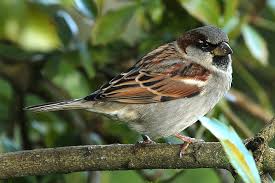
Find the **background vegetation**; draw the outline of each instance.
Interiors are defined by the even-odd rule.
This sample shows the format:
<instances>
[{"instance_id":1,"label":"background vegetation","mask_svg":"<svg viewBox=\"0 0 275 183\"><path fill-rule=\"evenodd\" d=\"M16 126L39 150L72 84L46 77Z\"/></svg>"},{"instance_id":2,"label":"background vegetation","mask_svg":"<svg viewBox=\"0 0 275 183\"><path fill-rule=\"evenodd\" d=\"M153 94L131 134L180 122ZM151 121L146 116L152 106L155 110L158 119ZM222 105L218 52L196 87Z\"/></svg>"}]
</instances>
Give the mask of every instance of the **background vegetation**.
<instances>
[{"instance_id":1,"label":"background vegetation","mask_svg":"<svg viewBox=\"0 0 275 183\"><path fill-rule=\"evenodd\" d=\"M225 98L209 115L231 124L241 137L245 138L253 135L273 116L275 104L275 53L275 0L269 0L173 0L23 0L0 0L0 7L0 152L5 152L38 148L91 144L132 143L140 140L140 136L125 125L95 114L83 111L73 111L39 114L28 113L22 110L24 106L65 99L82 97L87 95L117 74L124 71L146 53L160 45L173 40L187 30L206 24L216 25L228 33L231 45L234 51L233 60L233 88ZM129 182L144 182L149 181L172 182L226 182L233 182L232 176L226 171L211 169L199 169L195 170L155 170L71 173L66 175L53 175L15 179L9 182ZM184 134L209 141L217 140L198 123L185 130ZM161 141L180 142L172 137Z\"/></svg>"}]
</instances>

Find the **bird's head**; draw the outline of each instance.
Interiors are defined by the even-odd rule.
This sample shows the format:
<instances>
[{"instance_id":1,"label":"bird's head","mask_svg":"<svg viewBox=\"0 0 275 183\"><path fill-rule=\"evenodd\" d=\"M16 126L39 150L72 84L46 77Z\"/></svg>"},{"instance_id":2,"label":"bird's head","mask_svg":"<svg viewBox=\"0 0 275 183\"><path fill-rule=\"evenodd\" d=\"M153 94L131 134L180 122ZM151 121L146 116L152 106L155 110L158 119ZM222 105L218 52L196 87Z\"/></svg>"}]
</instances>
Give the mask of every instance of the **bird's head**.
<instances>
[{"instance_id":1,"label":"bird's head","mask_svg":"<svg viewBox=\"0 0 275 183\"><path fill-rule=\"evenodd\" d=\"M177 39L177 42L179 47L185 55L187 59L188 59L210 69L217 69L227 71L228 67L231 66L231 55L233 52L229 45L229 40L227 35L220 29L216 27L212 26L203 26L189 31L185 33Z\"/></svg>"}]
</instances>

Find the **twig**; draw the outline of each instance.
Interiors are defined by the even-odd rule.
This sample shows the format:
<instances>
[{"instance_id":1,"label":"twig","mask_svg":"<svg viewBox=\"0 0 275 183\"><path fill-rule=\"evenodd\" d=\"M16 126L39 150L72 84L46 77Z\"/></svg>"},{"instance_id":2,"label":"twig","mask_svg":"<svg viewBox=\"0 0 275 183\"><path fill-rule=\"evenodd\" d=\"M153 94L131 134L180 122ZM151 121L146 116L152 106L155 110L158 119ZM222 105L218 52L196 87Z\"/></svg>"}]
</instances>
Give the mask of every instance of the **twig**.
<instances>
[{"instance_id":1,"label":"twig","mask_svg":"<svg viewBox=\"0 0 275 183\"><path fill-rule=\"evenodd\" d=\"M236 105L238 106L255 117L266 123L272 118L272 114L268 111L263 109L260 105L257 104L253 101L250 98L239 91L234 89L231 89L229 95L231 95L234 97L227 97L229 102L231 102Z\"/></svg>"},{"instance_id":2,"label":"twig","mask_svg":"<svg viewBox=\"0 0 275 183\"><path fill-rule=\"evenodd\" d=\"M261 150L261 153L263 153L264 149L267 149L268 145L269 142L274 138L275 134L275 117L273 117L267 125L258 133L253 137L249 139L246 140L246 145L248 149L252 150L252 152Z\"/></svg>"},{"instance_id":3,"label":"twig","mask_svg":"<svg viewBox=\"0 0 275 183\"><path fill-rule=\"evenodd\" d=\"M222 102L219 104L222 106L221 108L224 114L231 122L232 126L236 128L237 130L241 130L240 131L246 138L251 137L253 136L253 132L249 129L241 119L237 116L236 115L230 108L228 104L227 104L226 101Z\"/></svg>"},{"instance_id":4,"label":"twig","mask_svg":"<svg viewBox=\"0 0 275 183\"><path fill-rule=\"evenodd\" d=\"M160 144L144 145L122 145L118 144L114 145L78 146L55 148L34 150L0 154L0 179L4 179L14 177L18 177L30 175L41 175L53 173L65 173L89 170L113 170L146 169L153 169L204 168L212 167L217 168L230 169L230 165L224 153L222 146L218 142L214 143L195 143L190 145L183 158L179 158L180 145ZM275 156L275 151L270 149L270 153L267 157L264 153L264 165L267 170L271 171L275 171L275 166L267 162L274 160Z\"/></svg>"},{"instance_id":5,"label":"twig","mask_svg":"<svg viewBox=\"0 0 275 183\"><path fill-rule=\"evenodd\" d=\"M22 143L22 148L25 149L32 149L32 144L30 139L28 130L29 130L28 126L28 122L27 117L24 111L23 110L24 105L25 107L24 93L17 91L13 86L13 100L12 105L10 113L10 120L13 123L18 125L20 130L20 135Z\"/></svg>"},{"instance_id":6,"label":"twig","mask_svg":"<svg viewBox=\"0 0 275 183\"><path fill-rule=\"evenodd\" d=\"M185 170L181 170L177 172L172 176L170 177L169 178L159 182L163 183L170 183L177 179L178 177L186 172Z\"/></svg>"},{"instance_id":7,"label":"twig","mask_svg":"<svg viewBox=\"0 0 275 183\"><path fill-rule=\"evenodd\" d=\"M139 170L135 171L146 181L153 182L159 181L157 180L162 176L163 172L163 170L159 169L157 170L153 173L150 173L150 175L147 171L146 173L146 170Z\"/></svg>"},{"instance_id":8,"label":"twig","mask_svg":"<svg viewBox=\"0 0 275 183\"><path fill-rule=\"evenodd\" d=\"M223 183L232 183L232 181L233 177L231 176L230 172L224 169L217 169L215 170L218 176L219 178L220 176L220 181Z\"/></svg>"},{"instance_id":9,"label":"twig","mask_svg":"<svg viewBox=\"0 0 275 183\"><path fill-rule=\"evenodd\" d=\"M267 143L271 141L273 138L274 140L275 132L275 117L273 117L270 121L256 136L258 136L262 137L265 141Z\"/></svg>"},{"instance_id":10,"label":"twig","mask_svg":"<svg viewBox=\"0 0 275 183\"><path fill-rule=\"evenodd\" d=\"M88 178L87 183L100 183L101 181L101 172L99 171L92 171L88 172Z\"/></svg>"}]
</instances>

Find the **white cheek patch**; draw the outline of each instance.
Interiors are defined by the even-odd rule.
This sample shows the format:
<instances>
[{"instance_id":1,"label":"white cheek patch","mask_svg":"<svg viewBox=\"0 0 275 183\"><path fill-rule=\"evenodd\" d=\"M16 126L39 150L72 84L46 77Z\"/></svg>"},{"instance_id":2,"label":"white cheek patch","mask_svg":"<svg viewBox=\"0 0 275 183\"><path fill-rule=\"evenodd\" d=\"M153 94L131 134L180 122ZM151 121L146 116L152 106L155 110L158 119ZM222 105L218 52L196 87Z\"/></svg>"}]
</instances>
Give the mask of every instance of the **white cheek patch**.
<instances>
[{"instance_id":1,"label":"white cheek patch","mask_svg":"<svg viewBox=\"0 0 275 183\"><path fill-rule=\"evenodd\" d=\"M197 85L199 87L205 86L207 82L205 81L198 80L192 79L182 79L181 81L185 83L186 84L193 85Z\"/></svg>"}]
</instances>

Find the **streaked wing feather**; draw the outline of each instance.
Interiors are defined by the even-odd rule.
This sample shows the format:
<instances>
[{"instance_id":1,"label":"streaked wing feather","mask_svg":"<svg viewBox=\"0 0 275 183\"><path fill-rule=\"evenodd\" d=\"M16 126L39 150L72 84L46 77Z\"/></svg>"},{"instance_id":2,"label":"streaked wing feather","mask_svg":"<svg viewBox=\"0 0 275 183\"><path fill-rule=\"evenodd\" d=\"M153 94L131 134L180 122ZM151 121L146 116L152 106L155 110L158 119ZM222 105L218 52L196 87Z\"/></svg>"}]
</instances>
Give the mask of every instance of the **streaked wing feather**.
<instances>
[{"instance_id":1,"label":"streaked wing feather","mask_svg":"<svg viewBox=\"0 0 275 183\"><path fill-rule=\"evenodd\" d=\"M171 43L160 47L147 55L126 73L122 73L113 79L106 85L99 90L90 95L85 98L87 100L97 100L119 102L124 103L141 104L163 102L186 97L191 97L198 94L203 90L203 86L199 86L195 81L200 81L200 83L205 83L211 73L206 69L199 65L185 60L181 57L174 45ZM189 82L185 82L188 78Z\"/></svg>"}]
</instances>

